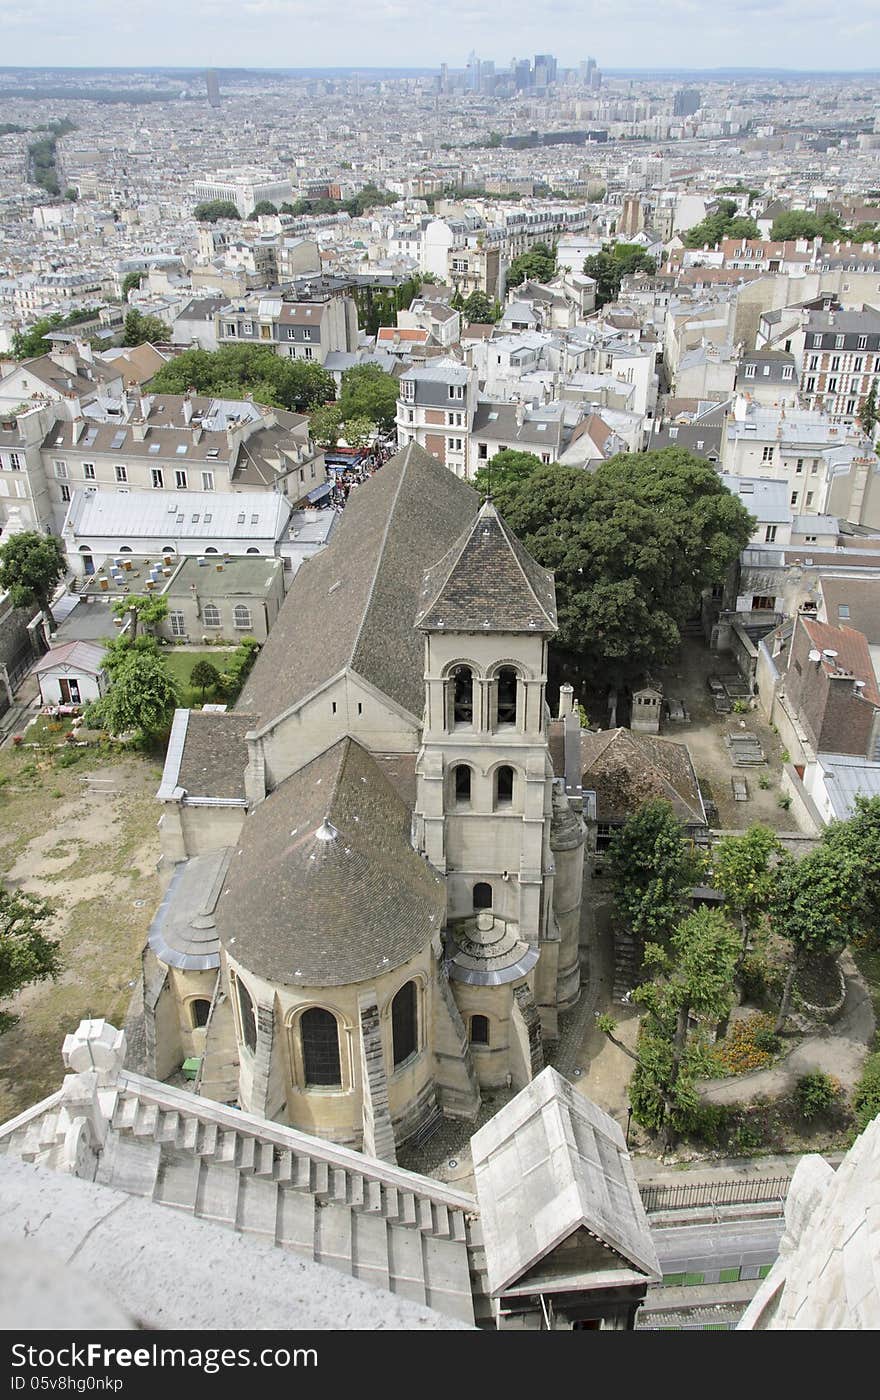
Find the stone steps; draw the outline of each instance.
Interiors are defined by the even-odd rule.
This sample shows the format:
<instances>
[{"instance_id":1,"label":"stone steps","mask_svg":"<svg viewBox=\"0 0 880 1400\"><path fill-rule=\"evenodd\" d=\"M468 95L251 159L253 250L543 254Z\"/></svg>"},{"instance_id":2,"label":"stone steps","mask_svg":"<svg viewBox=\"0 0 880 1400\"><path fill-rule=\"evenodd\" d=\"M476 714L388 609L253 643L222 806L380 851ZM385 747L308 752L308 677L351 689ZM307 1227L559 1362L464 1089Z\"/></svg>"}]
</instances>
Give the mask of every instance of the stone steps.
<instances>
[{"instance_id":1,"label":"stone steps","mask_svg":"<svg viewBox=\"0 0 880 1400\"><path fill-rule=\"evenodd\" d=\"M468 1322L474 1322L465 1210L400 1183L396 1186L370 1175L370 1159L363 1158L363 1169L323 1158L317 1141L313 1152L263 1141L253 1131L205 1120L127 1095L119 1100L112 1124L118 1139L118 1162L129 1189L160 1204L216 1222L365 1279ZM148 1160L142 1155L148 1147L155 1155Z\"/></svg>"}]
</instances>

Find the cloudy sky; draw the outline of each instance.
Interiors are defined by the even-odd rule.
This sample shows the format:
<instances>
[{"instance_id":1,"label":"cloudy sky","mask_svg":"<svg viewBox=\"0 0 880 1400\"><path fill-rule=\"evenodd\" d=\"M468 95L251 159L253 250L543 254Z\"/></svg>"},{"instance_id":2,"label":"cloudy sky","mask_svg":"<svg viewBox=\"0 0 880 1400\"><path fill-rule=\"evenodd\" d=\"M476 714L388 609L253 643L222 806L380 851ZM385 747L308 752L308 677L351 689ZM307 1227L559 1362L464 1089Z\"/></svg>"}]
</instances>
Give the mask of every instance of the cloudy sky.
<instances>
[{"instance_id":1,"label":"cloudy sky","mask_svg":"<svg viewBox=\"0 0 880 1400\"><path fill-rule=\"evenodd\" d=\"M504 67L512 57L552 51L565 67L590 54L607 68L727 66L849 70L880 66L880 3L876 0L848 0L839 12L828 0L613 0L152 0L146 5L127 6L112 0L0 0L0 65L288 67L377 66L463 67L470 49Z\"/></svg>"}]
</instances>

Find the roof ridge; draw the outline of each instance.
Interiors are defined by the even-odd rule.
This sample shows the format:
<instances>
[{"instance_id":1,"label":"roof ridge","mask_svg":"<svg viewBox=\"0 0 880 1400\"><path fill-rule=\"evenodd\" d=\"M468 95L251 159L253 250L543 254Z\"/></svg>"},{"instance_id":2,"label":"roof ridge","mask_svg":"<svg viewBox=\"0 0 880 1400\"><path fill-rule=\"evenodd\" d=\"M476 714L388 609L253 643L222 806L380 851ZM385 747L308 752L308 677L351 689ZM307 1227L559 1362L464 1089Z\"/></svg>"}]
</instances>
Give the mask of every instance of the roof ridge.
<instances>
[{"instance_id":1,"label":"roof ridge","mask_svg":"<svg viewBox=\"0 0 880 1400\"><path fill-rule=\"evenodd\" d=\"M496 508L495 513L496 519L525 582L540 611L551 625L555 628L556 624L550 616L544 603L540 600L520 558L520 551L526 552L524 547ZM550 570L546 570L534 559L535 566L545 574L549 574Z\"/></svg>"},{"instance_id":2,"label":"roof ridge","mask_svg":"<svg viewBox=\"0 0 880 1400\"><path fill-rule=\"evenodd\" d=\"M427 577L432 572L439 569L446 559L455 553L455 557L451 561L448 569L442 574L440 583L429 601L424 606L419 608L415 618L416 627L435 604L452 573L459 562L472 536L474 528L481 514L483 504L482 502L471 522L459 537L439 559L425 570L423 577Z\"/></svg>"}]
</instances>

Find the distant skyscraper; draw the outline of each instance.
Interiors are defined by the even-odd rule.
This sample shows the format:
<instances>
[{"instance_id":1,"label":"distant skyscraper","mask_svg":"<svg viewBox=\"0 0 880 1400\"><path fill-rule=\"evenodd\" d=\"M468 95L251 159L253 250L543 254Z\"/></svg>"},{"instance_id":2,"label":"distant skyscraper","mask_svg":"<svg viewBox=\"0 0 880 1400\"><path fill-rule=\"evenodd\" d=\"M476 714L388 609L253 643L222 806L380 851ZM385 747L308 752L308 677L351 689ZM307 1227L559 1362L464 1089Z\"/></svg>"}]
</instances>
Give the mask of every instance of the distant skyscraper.
<instances>
[{"instance_id":1,"label":"distant skyscraper","mask_svg":"<svg viewBox=\"0 0 880 1400\"><path fill-rule=\"evenodd\" d=\"M220 104L220 93L218 77L216 72L212 70L207 70L205 76L206 88L209 105L217 108Z\"/></svg>"},{"instance_id":2,"label":"distant skyscraper","mask_svg":"<svg viewBox=\"0 0 880 1400\"><path fill-rule=\"evenodd\" d=\"M699 90L693 89L682 89L675 93L673 115L677 117L687 117L697 112L701 106L701 94Z\"/></svg>"},{"instance_id":3,"label":"distant skyscraper","mask_svg":"<svg viewBox=\"0 0 880 1400\"><path fill-rule=\"evenodd\" d=\"M531 77L531 67L529 59L517 61L515 68L515 86L518 91L524 91L529 89Z\"/></svg>"},{"instance_id":4,"label":"distant skyscraper","mask_svg":"<svg viewBox=\"0 0 880 1400\"><path fill-rule=\"evenodd\" d=\"M556 58L551 55L535 55L534 66L534 86L537 91L543 91L556 80Z\"/></svg>"}]
</instances>

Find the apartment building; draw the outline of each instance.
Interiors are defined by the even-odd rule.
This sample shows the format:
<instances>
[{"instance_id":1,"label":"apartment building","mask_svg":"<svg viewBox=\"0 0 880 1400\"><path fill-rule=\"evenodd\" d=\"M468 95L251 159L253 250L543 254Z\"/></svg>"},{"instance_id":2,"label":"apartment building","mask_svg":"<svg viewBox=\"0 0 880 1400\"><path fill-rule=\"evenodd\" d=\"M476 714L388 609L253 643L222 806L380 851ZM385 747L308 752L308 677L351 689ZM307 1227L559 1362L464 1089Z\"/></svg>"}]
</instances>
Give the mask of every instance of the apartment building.
<instances>
[{"instance_id":1,"label":"apartment building","mask_svg":"<svg viewBox=\"0 0 880 1400\"><path fill-rule=\"evenodd\" d=\"M230 170L218 172L215 178L207 177L194 185L194 195L196 202L227 201L234 203L242 219L247 218L259 202L268 201L277 206L292 199L292 186L289 180L279 179L267 171Z\"/></svg>"},{"instance_id":2,"label":"apartment building","mask_svg":"<svg viewBox=\"0 0 880 1400\"><path fill-rule=\"evenodd\" d=\"M841 472L846 462L864 455L864 446L858 434L849 434L823 410L764 405L740 393L736 398L722 438L722 469L734 475L769 478L787 483L791 510L796 514L820 514L827 510L829 481L834 470Z\"/></svg>"},{"instance_id":3,"label":"apartment building","mask_svg":"<svg viewBox=\"0 0 880 1400\"><path fill-rule=\"evenodd\" d=\"M461 478L470 479L476 466L469 460L469 442L476 408L477 392L476 373L464 366L449 360L437 360L426 366L410 369L401 376L396 422L398 443L401 448L414 441Z\"/></svg>"},{"instance_id":4,"label":"apartment building","mask_svg":"<svg viewBox=\"0 0 880 1400\"><path fill-rule=\"evenodd\" d=\"M802 393L811 408L822 408L835 419L853 422L859 413L861 404L872 388L880 391L880 312L866 305L859 311L810 311L804 316L800 333L802 339L800 384Z\"/></svg>"},{"instance_id":5,"label":"apartment building","mask_svg":"<svg viewBox=\"0 0 880 1400\"><path fill-rule=\"evenodd\" d=\"M335 352L354 352L358 346L357 312L354 300L348 293L348 284L340 279L321 278L276 295L253 296L224 306L215 318L217 345L244 344L269 346L279 355L323 364L328 354Z\"/></svg>"}]
</instances>

